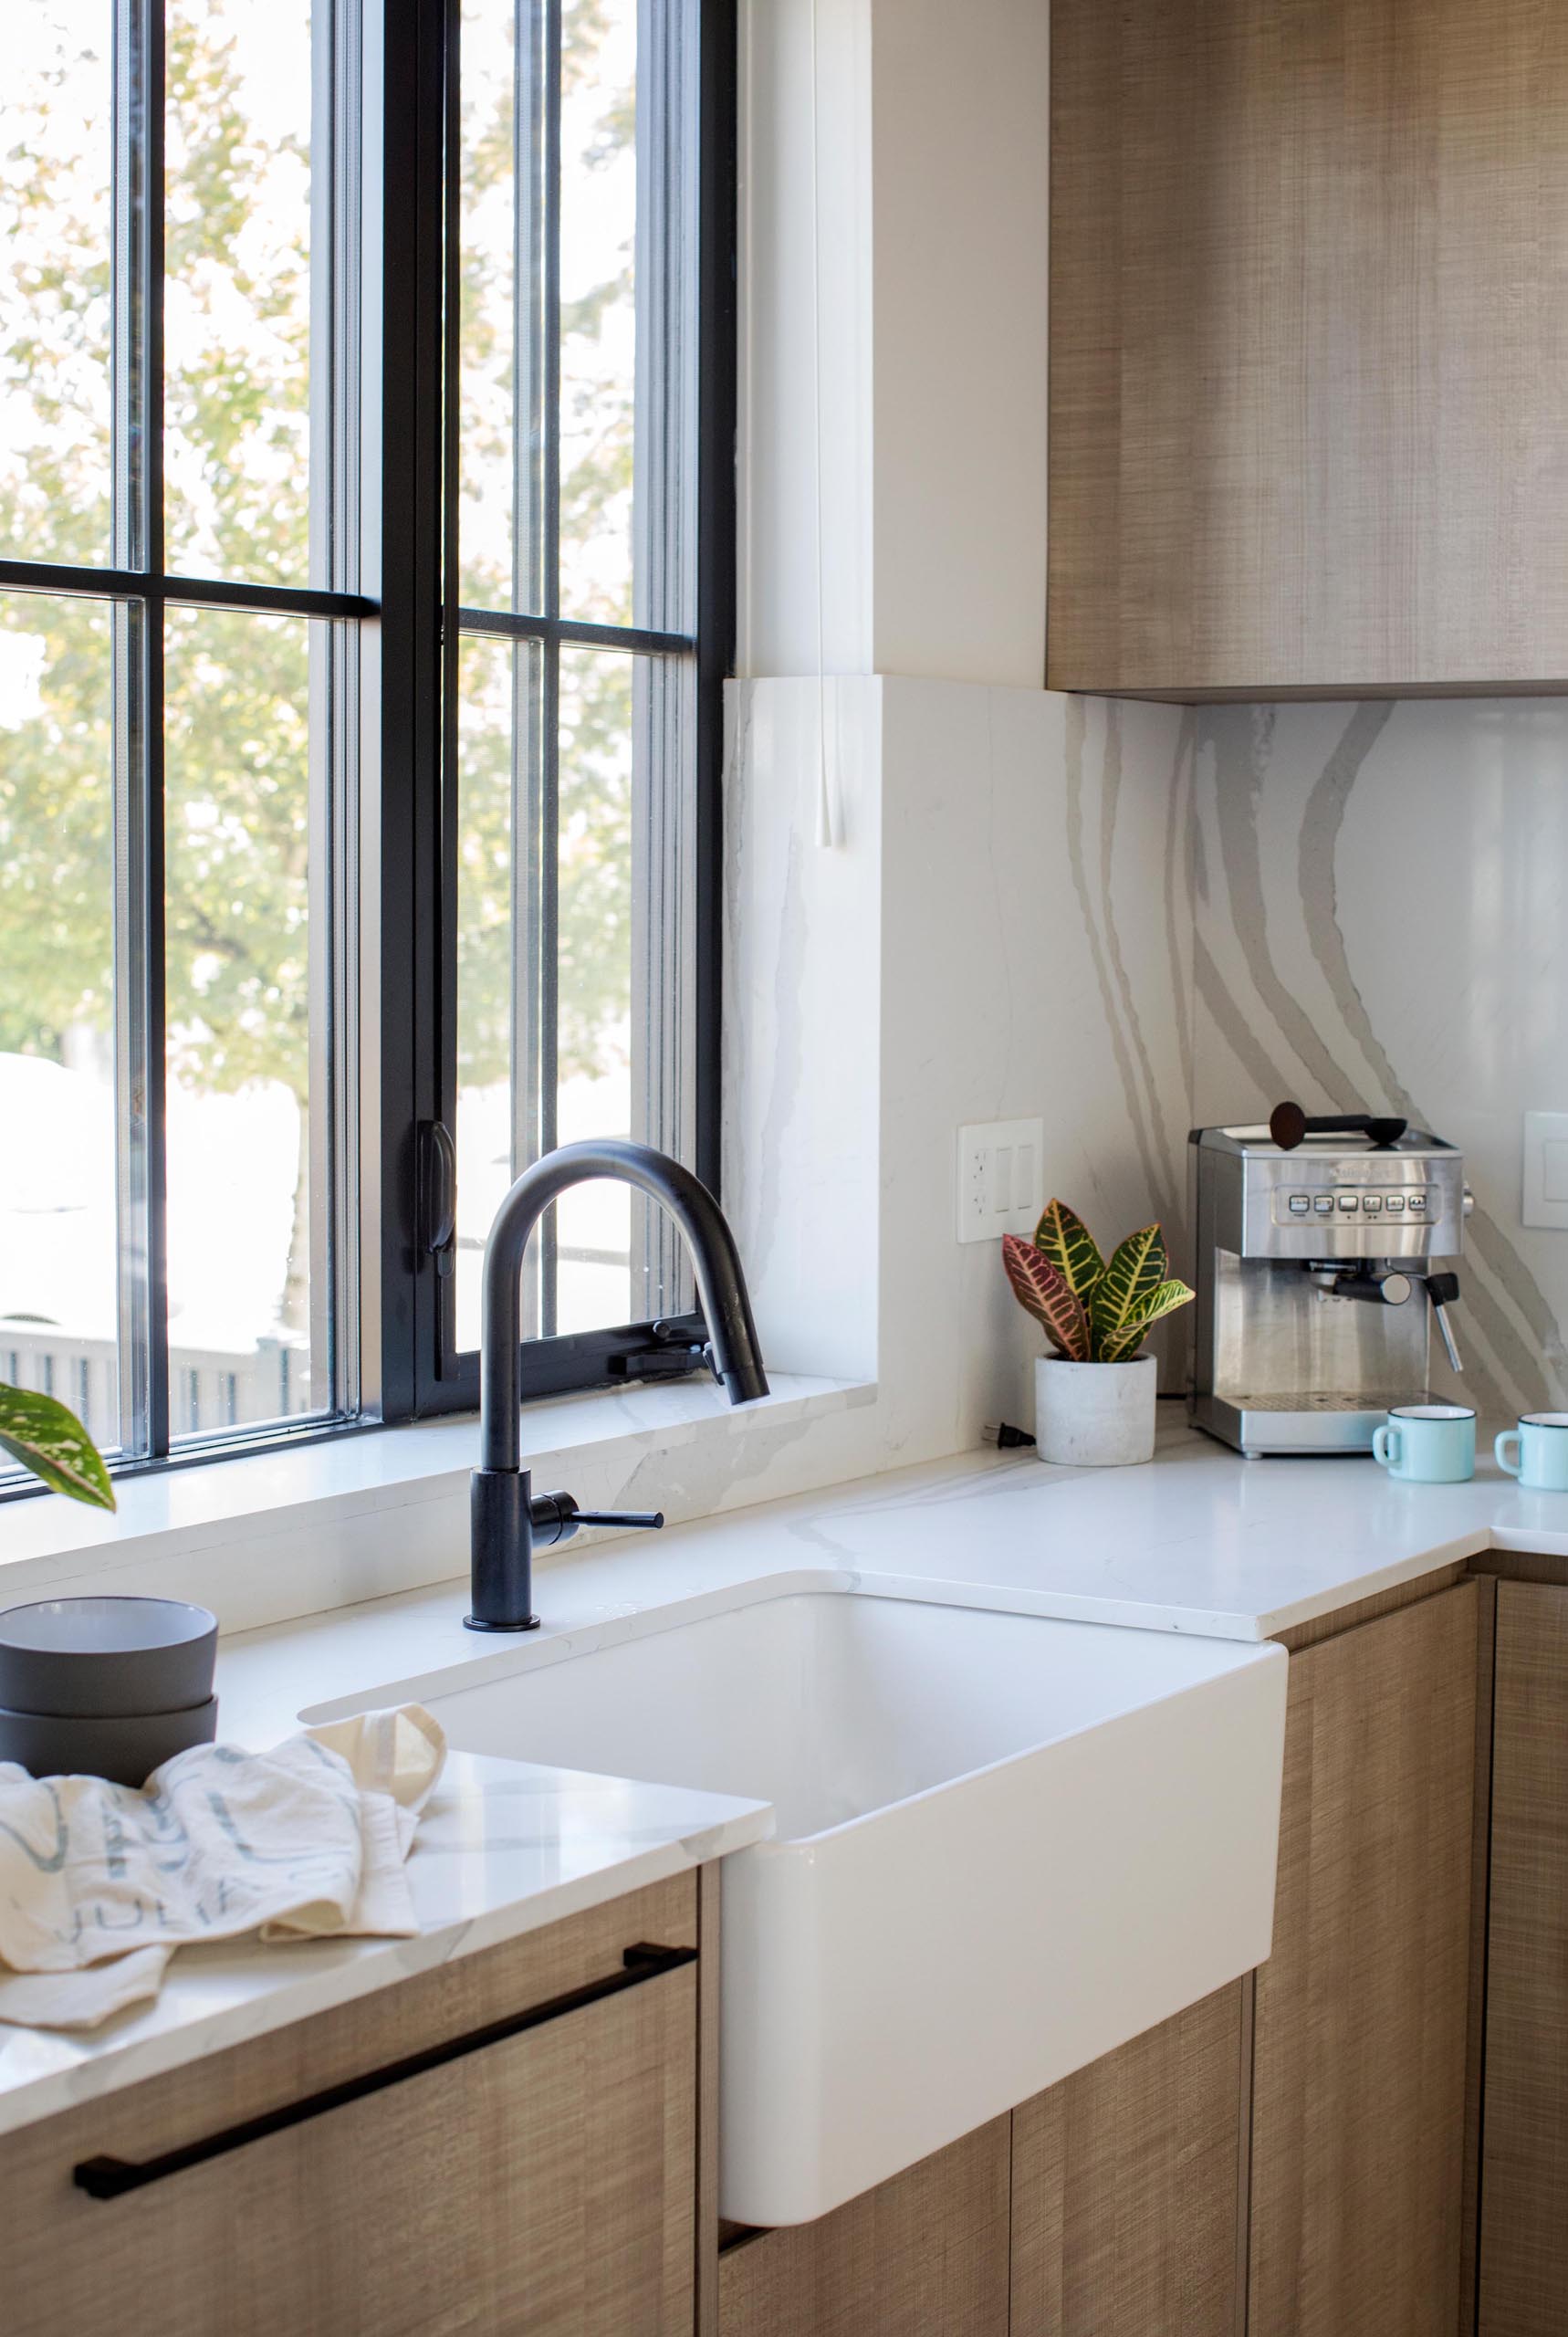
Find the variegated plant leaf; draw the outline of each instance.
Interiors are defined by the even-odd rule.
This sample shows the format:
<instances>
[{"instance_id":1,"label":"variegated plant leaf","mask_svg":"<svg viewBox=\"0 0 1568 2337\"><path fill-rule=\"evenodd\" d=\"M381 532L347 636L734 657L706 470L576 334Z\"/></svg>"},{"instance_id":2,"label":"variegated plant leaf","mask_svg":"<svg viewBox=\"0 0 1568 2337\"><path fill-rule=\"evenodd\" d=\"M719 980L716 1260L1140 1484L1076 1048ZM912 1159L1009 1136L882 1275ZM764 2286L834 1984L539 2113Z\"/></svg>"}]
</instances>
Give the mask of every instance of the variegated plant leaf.
<instances>
[{"instance_id":1,"label":"variegated plant leaf","mask_svg":"<svg viewBox=\"0 0 1568 2337\"><path fill-rule=\"evenodd\" d=\"M1132 1322L1136 1305L1162 1284L1166 1277L1167 1259L1161 1226L1155 1222L1127 1236L1117 1247L1090 1297L1091 1327L1095 1357L1103 1357L1110 1343L1117 1341Z\"/></svg>"},{"instance_id":2,"label":"variegated plant leaf","mask_svg":"<svg viewBox=\"0 0 1568 2337\"><path fill-rule=\"evenodd\" d=\"M79 1420L68 1408L51 1397L0 1382L0 1448L52 1490L96 1506L114 1510L116 1501L102 1458Z\"/></svg>"},{"instance_id":3,"label":"variegated plant leaf","mask_svg":"<svg viewBox=\"0 0 1568 2337\"><path fill-rule=\"evenodd\" d=\"M1105 1260L1082 1221L1061 1200L1052 1198L1042 1215L1034 1236L1035 1244L1061 1272L1072 1293L1084 1302L1105 1272Z\"/></svg>"},{"instance_id":4,"label":"variegated plant leaf","mask_svg":"<svg viewBox=\"0 0 1568 2337\"><path fill-rule=\"evenodd\" d=\"M1126 1360L1135 1354L1151 1325L1194 1299L1194 1290L1174 1277L1164 1282L1142 1299L1113 1342L1100 1345L1098 1359L1109 1362Z\"/></svg>"},{"instance_id":5,"label":"variegated plant leaf","mask_svg":"<svg viewBox=\"0 0 1568 2337\"><path fill-rule=\"evenodd\" d=\"M1041 1325L1058 1353L1069 1360L1082 1361L1089 1357L1089 1323L1082 1302L1071 1288L1063 1273L1039 1247L1017 1235L1003 1236L1004 1265L1012 1289L1019 1304Z\"/></svg>"}]
</instances>

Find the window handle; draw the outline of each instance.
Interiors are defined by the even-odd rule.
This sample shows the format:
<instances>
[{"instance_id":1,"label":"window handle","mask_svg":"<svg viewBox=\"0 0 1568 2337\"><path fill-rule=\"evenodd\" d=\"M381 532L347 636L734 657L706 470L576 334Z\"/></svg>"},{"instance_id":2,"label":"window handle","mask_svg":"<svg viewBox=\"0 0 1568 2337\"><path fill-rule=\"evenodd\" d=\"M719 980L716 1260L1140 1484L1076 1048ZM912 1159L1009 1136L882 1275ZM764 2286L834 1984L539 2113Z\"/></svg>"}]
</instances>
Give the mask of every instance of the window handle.
<instances>
[{"instance_id":1,"label":"window handle","mask_svg":"<svg viewBox=\"0 0 1568 2337\"><path fill-rule=\"evenodd\" d=\"M443 1121L420 1124L420 1193L419 1212L422 1247L435 1259L437 1275L446 1277L453 1270L455 1230L456 1179L455 1151L450 1131Z\"/></svg>"}]
</instances>

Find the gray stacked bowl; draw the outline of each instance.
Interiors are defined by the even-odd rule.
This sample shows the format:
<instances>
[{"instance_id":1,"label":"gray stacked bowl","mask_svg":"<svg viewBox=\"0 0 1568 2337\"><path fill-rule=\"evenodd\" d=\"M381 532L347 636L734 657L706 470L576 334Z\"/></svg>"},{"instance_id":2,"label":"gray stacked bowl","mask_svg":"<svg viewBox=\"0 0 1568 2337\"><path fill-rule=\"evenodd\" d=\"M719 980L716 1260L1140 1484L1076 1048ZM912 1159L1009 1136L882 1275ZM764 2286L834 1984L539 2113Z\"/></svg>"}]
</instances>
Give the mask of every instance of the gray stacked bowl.
<instances>
[{"instance_id":1,"label":"gray stacked bowl","mask_svg":"<svg viewBox=\"0 0 1568 2337\"><path fill-rule=\"evenodd\" d=\"M144 1597L92 1596L40 1600L0 1612L0 1761L16 1762L36 1776L85 1774L139 1787L162 1761L215 1736L217 1701L213 1692L217 1620L206 1609L183 1601Z\"/></svg>"}]
</instances>

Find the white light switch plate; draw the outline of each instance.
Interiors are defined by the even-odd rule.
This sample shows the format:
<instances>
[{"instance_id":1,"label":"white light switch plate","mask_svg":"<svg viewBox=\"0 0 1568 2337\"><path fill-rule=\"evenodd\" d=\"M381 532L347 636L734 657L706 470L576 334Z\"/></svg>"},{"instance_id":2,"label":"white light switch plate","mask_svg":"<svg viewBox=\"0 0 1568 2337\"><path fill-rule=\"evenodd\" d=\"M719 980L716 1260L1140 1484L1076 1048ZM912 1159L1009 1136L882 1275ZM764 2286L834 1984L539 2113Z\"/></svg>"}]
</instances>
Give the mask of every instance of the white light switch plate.
<instances>
[{"instance_id":1,"label":"white light switch plate","mask_svg":"<svg viewBox=\"0 0 1568 2337\"><path fill-rule=\"evenodd\" d=\"M1524 1226L1568 1230L1568 1113L1531 1112L1524 1114L1522 1222Z\"/></svg>"},{"instance_id":2,"label":"white light switch plate","mask_svg":"<svg viewBox=\"0 0 1568 2337\"><path fill-rule=\"evenodd\" d=\"M974 1242L1011 1233L1032 1235L1043 1208L1042 1170L1043 1122L1040 1118L966 1126L958 1131L957 1202L957 1238L960 1242Z\"/></svg>"}]
</instances>

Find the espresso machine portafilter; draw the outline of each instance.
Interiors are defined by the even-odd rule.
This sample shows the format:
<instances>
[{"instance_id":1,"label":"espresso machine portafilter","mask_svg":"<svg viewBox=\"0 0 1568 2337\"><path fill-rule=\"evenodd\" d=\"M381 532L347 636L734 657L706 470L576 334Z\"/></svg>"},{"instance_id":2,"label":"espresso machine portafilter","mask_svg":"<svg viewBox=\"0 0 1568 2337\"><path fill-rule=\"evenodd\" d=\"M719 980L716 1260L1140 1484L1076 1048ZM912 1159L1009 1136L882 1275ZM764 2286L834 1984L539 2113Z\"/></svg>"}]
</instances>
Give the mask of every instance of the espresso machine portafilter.
<instances>
[{"instance_id":1,"label":"espresso machine portafilter","mask_svg":"<svg viewBox=\"0 0 1568 2337\"><path fill-rule=\"evenodd\" d=\"M1194 1129L1188 1141L1196 1267L1190 1412L1195 1424L1247 1454L1365 1451L1390 1406L1428 1400L1429 1340L1435 1327L1454 1372L1463 1368L1448 1312L1460 1294L1456 1262L1471 1199L1464 1181L1462 1155L1451 1145L1399 1119L1354 1115L1311 1118L1292 1104L1277 1106L1269 1125Z\"/></svg>"}]
</instances>

